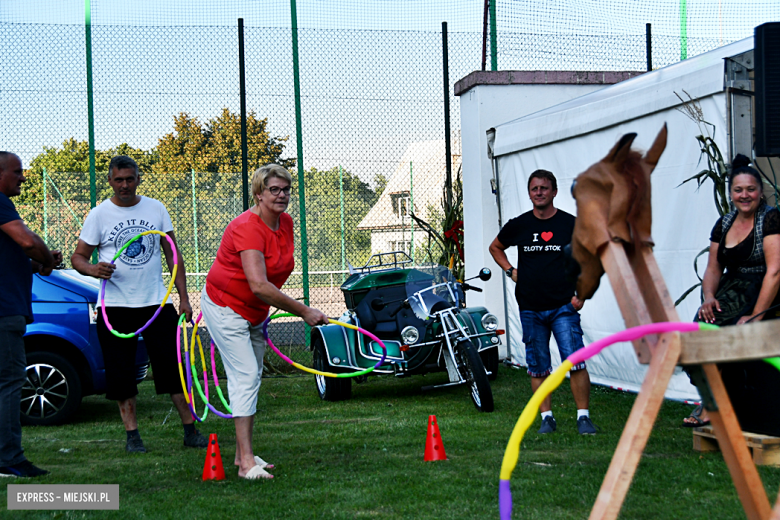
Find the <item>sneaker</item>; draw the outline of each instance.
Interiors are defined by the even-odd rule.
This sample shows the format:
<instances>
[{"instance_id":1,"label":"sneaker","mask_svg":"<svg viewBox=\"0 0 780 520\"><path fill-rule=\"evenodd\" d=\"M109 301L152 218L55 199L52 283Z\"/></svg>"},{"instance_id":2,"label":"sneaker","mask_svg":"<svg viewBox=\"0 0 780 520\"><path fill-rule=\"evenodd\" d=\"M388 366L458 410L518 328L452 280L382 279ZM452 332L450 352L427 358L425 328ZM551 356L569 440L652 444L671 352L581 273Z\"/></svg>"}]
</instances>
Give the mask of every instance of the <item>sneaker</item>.
<instances>
[{"instance_id":1,"label":"sneaker","mask_svg":"<svg viewBox=\"0 0 780 520\"><path fill-rule=\"evenodd\" d=\"M199 448L206 448L208 445L208 441L196 428L193 432L189 433L185 433L184 438L184 446L188 447Z\"/></svg>"},{"instance_id":2,"label":"sneaker","mask_svg":"<svg viewBox=\"0 0 780 520\"><path fill-rule=\"evenodd\" d=\"M0 467L0 477L25 478L31 478L43 476L49 474L49 471L37 467L27 460L25 460L20 463L10 466Z\"/></svg>"},{"instance_id":3,"label":"sneaker","mask_svg":"<svg viewBox=\"0 0 780 520\"><path fill-rule=\"evenodd\" d=\"M542 425L538 432L540 434L546 434L555 432L557 427L555 419L551 416L546 416L542 421Z\"/></svg>"},{"instance_id":4,"label":"sneaker","mask_svg":"<svg viewBox=\"0 0 780 520\"><path fill-rule=\"evenodd\" d=\"M126 453L146 453L146 449L140 436L135 436L128 439L126 445Z\"/></svg>"},{"instance_id":5,"label":"sneaker","mask_svg":"<svg viewBox=\"0 0 780 520\"><path fill-rule=\"evenodd\" d=\"M588 416L580 416L577 421L577 425L578 431L580 435L595 435L597 430L595 426L591 420Z\"/></svg>"}]
</instances>

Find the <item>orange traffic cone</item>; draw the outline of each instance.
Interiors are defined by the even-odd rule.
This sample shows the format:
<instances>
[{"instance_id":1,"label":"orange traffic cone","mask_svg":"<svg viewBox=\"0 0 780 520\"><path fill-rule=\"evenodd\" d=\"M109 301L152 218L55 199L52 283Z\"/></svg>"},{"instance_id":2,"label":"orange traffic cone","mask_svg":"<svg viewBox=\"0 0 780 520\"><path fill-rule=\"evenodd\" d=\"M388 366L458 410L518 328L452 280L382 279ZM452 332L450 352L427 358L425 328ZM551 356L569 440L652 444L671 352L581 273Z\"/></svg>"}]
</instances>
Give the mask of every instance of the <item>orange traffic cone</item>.
<instances>
[{"instance_id":1,"label":"orange traffic cone","mask_svg":"<svg viewBox=\"0 0 780 520\"><path fill-rule=\"evenodd\" d=\"M435 415L430 415L428 425L427 436L424 459L426 461L448 460L444 449Z\"/></svg>"},{"instance_id":2,"label":"orange traffic cone","mask_svg":"<svg viewBox=\"0 0 780 520\"><path fill-rule=\"evenodd\" d=\"M202 480L221 480L225 479L225 474L220 453L219 446L217 440L217 434L213 433L209 435L209 444L207 449L207 453L203 471Z\"/></svg>"}]
</instances>

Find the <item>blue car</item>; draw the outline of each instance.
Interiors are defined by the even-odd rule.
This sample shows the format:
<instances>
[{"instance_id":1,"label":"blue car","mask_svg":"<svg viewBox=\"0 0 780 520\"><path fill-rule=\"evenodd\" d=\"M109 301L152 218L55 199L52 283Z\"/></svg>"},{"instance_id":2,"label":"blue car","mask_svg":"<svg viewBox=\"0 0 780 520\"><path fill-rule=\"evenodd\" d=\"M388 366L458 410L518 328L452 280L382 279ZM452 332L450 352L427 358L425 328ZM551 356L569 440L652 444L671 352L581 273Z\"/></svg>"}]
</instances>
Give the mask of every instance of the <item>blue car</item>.
<instances>
[{"instance_id":1,"label":"blue car","mask_svg":"<svg viewBox=\"0 0 780 520\"><path fill-rule=\"evenodd\" d=\"M52 425L65 423L78 409L84 396L105 393L105 375L104 364L95 322L99 317L96 304L99 291L99 280L83 276L74 270L55 270L48 276L33 275L32 302L34 322L28 325L25 337L25 347L27 359L27 377L22 390L21 415L23 424L38 425ZM141 337L136 361L137 379L140 383L145 377L149 366L149 360Z\"/></svg>"}]
</instances>

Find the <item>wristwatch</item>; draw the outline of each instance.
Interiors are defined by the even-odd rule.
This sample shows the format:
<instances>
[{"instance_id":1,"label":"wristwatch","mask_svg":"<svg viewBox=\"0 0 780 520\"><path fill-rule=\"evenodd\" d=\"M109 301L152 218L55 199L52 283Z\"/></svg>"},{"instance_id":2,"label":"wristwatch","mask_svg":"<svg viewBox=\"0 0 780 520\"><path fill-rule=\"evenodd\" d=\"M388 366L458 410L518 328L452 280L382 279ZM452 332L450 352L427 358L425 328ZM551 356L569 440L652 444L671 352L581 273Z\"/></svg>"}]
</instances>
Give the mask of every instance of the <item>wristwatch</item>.
<instances>
[{"instance_id":1,"label":"wristwatch","mask_svg":"<svg viewBox=\"0 0 780 520\"><path fill-rule=\"evenodd\" d=\"M510 278L511 278L513 273L515 269L514 267L509 267L505 272L506 276Z\"/></svg>"}]
</instances>

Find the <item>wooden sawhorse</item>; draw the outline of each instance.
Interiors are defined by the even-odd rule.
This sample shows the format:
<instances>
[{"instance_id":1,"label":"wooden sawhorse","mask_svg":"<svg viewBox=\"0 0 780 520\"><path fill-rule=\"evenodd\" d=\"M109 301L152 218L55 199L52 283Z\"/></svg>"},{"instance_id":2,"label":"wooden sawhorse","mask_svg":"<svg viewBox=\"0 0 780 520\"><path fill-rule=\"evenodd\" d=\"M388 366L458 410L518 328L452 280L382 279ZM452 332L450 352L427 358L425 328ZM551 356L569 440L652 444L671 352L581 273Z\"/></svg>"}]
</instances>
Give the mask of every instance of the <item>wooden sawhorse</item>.
<instances>
[{"instance_id":1,"label":"wooden sawhorse","mask_svg":"<svg viewBox=\"0 0 780 520\"><path fill-rule=\"evenodd\" d=\"M699 387L719 444L748 520L780 520L780 497L773 511L750 454L719 372L715 363L780 356L780 320L754 323L712 331L701 331L687 334L669 333L644 337L633 342L640 363L649 364L649 368L627 422L589 518L593 520L616 519L637 467L663 400L665 391L677 364L701 365ZM611 284L627 328L654 322L680 321L650 247L611 241L602 250L600 258Z\"/></svg>"}]
</instances>

